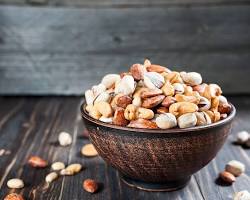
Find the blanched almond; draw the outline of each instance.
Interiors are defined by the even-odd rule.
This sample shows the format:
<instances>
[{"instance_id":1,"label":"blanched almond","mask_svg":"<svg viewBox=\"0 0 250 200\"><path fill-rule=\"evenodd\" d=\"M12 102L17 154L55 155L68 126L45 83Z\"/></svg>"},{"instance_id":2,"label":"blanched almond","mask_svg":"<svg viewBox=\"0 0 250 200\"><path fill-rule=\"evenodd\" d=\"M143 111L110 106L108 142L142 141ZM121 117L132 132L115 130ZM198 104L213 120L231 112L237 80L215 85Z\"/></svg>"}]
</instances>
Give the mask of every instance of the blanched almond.
<instances>
[{"instance_id":1,"label":"blanched almond","mask_svg":"<svg viewBox=\"0 0 250 200\"><path fill-rule=\"evenodd\" d=\"M165 96L163 95L157 95L159 96L155 96L150 98L144 99L144 101L142 103L142 107L147 108L152 108L158 105L164 100Z\"/></svg>"},{"instance_id":2,"label":"blanched almond","mask_svg":"<svg viewBox=\"0 0 250 200\"><path fill-rule=\"evenodd\" d=\"M85 156L90 157L97 156L98 154L98 153L93 145L94 144L87 144L83 146L81 150L81 154Z\"/></svg>"},{"instance_id":3,"label":"blanched almond","mask_svg":"<svg viewBox=\"0 0 250 200\"><path fill-rule=\"evenodd\" d=\"M13 179L8 180L7 185L9 188L14 189L20 189L24 187L24 183L21 179L15 178Z\"/></svg>"},{"instance_id":4,"label":"blanched almond","mask_svg":"<svg viewBox=\"0 0 250 200\"><path fill-rule=\"evenodd\" d=\"M153 129L156 129L157 127L156 123L152 121L144 119L139 119L131 121L130 120L130 124L129 122L128 127L137 128Z\"/></svg>"}]
</instances>

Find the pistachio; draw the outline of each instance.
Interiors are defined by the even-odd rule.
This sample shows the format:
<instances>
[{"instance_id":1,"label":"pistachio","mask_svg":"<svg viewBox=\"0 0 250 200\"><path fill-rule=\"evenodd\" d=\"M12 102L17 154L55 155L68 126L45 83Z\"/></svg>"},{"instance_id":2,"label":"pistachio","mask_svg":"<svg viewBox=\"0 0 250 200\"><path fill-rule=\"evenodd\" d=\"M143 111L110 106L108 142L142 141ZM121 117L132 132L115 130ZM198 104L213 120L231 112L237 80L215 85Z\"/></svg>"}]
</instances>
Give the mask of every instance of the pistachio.
<instances>
[{"instance_id":1,"label":"pistachio","mask_svg":"<svg viewBox=\"0 0 250 200\"><path fill-rule=\"evenodd\" d=\"M159 65L152 64L146 68L148 72L156 72L159 73L166 72L169 70L167 68Z\"/></svg>"},{"instance_id":2,"label":"pistachio","mask_svg":"<svg viewBox=\"0 0 250 200\"><path fill-rule=\"evenodd\" d=\"M106 88L108 89L112 87L118 82L119 82L121 78L120 79L120 75L116 74L108 74L104 76L101 82L104 86L105 85Z\"/></svg>"},{"instance_id":3,"label":"pistachio","mask_svg":"<svg viewBox=\"0 0 250 200\"><path fill-rule=\"evenodd\" d=\"M188 102L179 102L172 104L169 108L169 112L175 115L176 116L182 115L186 113L192 113L198 111L198 106L196 104Z\"/></svg>"},{"instance_id":4,"label":"pistachio","mask_svg":"<svg viewBox=\"0 0 250 200\"><path fill-rule=\"evenodd\" d=\"M109 103L102 101L100 102L98 102L94 104L94 108L100 113L101 113L102 116L107 117L111 117L113 113L113 111L111 105Z\"/></svg>"},{"instance_id":5,"label":"pistachio","mask_svg":"<svg viewBox=\"0 0 250 200\"><path fill-rule=\"evenodd\" d=\"M173 72L168 73L165 78L167 78L165 79L171 83L171 84L176 83L182 83L183 81L181 77L179 72L177 72L173 71Z\"/></svg>"},{"instance_id":6,"label":"pistachio","mask_svg":"<svg viewBox=\"0 0 250 200\"><path fill-rule=\"evenodd\" d=\"M192 127L196 125L197 121L196 115L193 113L187 113L182 115L177 119L178 123L178 126L181 128L187 128Z\"/></svg>"},{"instance_id":7,"label":"pistachio","mask_svg":"<svg viewBox=\"0 0 250 200\"><path fill-rule=\"evenodd\" d=\"M179 83L174 83L173 85L175 93L176 94L183 94L185 90L183 84Z\"/></svg>"},{"instance_id":8,"label":"pistachio","mask_svg":"<svg viewBox=\"0 0 250 200\"><path fill-rule=\"evenodd\" d=\"M138 118L147 119L152 119L154 116L154 112L150 109L148 109L140 107L141 108L137 108L136 112L136 116L137 120Z\"/></svg>"},{"instance_id":9,"label":"pistachio","mask_svg":"<svg viewBox=\"0 0 250 200\"><path fill-rule=\"evenodd\" d=\"M156 119L156 123L159 128L163 129L167 129L172 128L176 126L177 126L177 122L176 118L173 114L169 113L164 113L166 114L160 114Z\"/></svg>"},{"instance_id":10,"label":"pistachio","mask_svg":"<svg viewBox=\"0 0 250 200\"><path fill-rule=\"evenodd\" d=\"M11 179L7 181L7 186L12 189L20 189L24 187L24 183L21 179L15 178Z\"/></svg>"},{"instance_id":11,"label":"pistachio","mask_svg":"<svg viewBox=\"0 0 250 200\"><path fill-rule=\"evenodd\" d=\"M207 86L208 85L204 83L199 85L193 86L193 91L197 91L199 94L203 96L203 94L205 90L205 89Z\"/></svg>"},{"instance_id":12,"label":"pistachio","mask_svg":"<svg viewBox=\"0 0 250 200\"><path fill-rule=\"evenodd\" d=\"M245 144L248 140L250 138L250 134L246 131L241 131L237 133L237 143L240 144Z\"/></svg>"},{"instance_id":13,"label":"pistachio","mask_svg":"<svg viewBox=\"0 0 250 200\"><path fill-rule=\"evenodd\" d=\"M50 173L45 177L45 181L48 183L50 183L57 179L58 178L58 174L56 172L52 172Z\"/></svg>"},{"instance_id":14,"label":"pistachio","mask_svg":"<svg viewBox=\"0 0 250 200\"><path fill-rule=\"evenodd\" d=\"M121 108L118 107L115 111L113 119L113 124L121 126L126 126L129 122L125 117L124 113L125 109Z\"/></svg>"},{"instance_id":15,"label":"pistachio","mask_svg":"<svg viewBox=\"0 0 250 200\"><path fill-rule=\"evenodd\" d=\"M124 112L124 115L127 120L135 120L136 118L136 111L137 107L132 104L129 104L126 108Z\"/></svg>"},{"instance_id":16,"label":"pistachio","mask_svg":"<svg viewBox=\"0 0 250 200\"><path fill-rule=\"evenodd\" d=\"M142 79L143 79L144 72L146 72L146 71L143 65L139 64L133 64L130 69L130 71L134 79L138 81Z\"/></svg>"},{"instance_id":17,"label":"pistachio","mask_svg":"<svg viewBox=\"0 0 250 200\"><path fill-rule=\"evenodd\" d=\"M246 190L242 190L244 191L236 192L234 195L233 200L250 200L250 193Z\"/></svg>"},{"instance_id":18,"label":"pistachio","mask_svg":"<svg viewBox=\"0 0 250 200\"><path fill-rule=\"evenodd\" d=\"M148 72L144 73L144 83L146 87L150 89L154 89L161 88L163 85L165 81L162 75L159 74L155 72Z\"/></svg>"},{"instance_id":19,"label":"pistachio","mask_svg":"<svg viewBox=\"0 0 250 200\"><path fill-rule=\"evenodd\" d=\"M224 96L220 95L219 98L219 105L228 104L227 98Z\"/></svg>"},{"instance_id":20,"label":"pistachio","mask_svg":"<svg viewBox=\"0 0 250 200\"><path fill-rule=\"evenodd\" d=\"M105 102L109 102L111 98L111 96L109 92L105 91L105 92L100 93L95 99L93 103L95 104L95 103L103 101Z\"/></svg>"},{"instance_id":21,"label":"pistachio","mask_svg":"<svg viewBox=\"0 0 250 200\"><path fill-rule=\"evenodd\" d=\"M98 119L101 121L107 123L112 123L113 121L113 117L106 117L102 116Z\"/></svg>"},{"instance_id":22,"label":"pistachio","mask_svg":"<svg viewBox=\"0 0 250 200\"><path fill-rule=\"evenodd\" d=\"M166 96L162 102L162 106L167 107L165 108L169 108L170 105L176 102L176 99L173 97L167 96L167 98Z\"/></svg>"},{"instance_id":23,"label":"pistachio","mask_svg":"<svg viewBox=\"0 0 250 200\"><path fill-rule=\"evenodd\" d=\"M158 105L162 102L165 97L164 95L159 95L157 96L152 97L145 99L142 103L142 107L147 108L152 108Z\"/></svg>"},{"instance_id":24,"label":"pistachio","mask_svg":"<svg viewBox=\"0 0 250 200\"><path fill-rule=\"evenodd\" d=\"M168 80L163 86L161 89L163 92L165 96L173 96L175 92L175 91L174 87Z\"/></svg>"},{"instance_id":25,"label":"pistachio","mask_svg":"<svg viewBox=\"0 0 250 200\"><path fill-rule=\"evenodd\" d=\"M92 105L95 97L94 98L94 94L92 90L86 90L85 93L85 97L87 105Z\"/></svg>"},{"instance_id":26,"label":"pistachio","mask_svg":"<svg viewBox=\"0 0 250 200\"><path fill-rule=\"evenodd\" d=\"M184 72L180 72L181 77L183 81L189 85L193 86L198 85L202 83L202 78L200 74L196 72L187 72L189 73Z\"/></svg>"},{"instance_id":27,"label":"pistachio","mask_svg":"<svg viewBox=\"0 0 250 200\"><path fill-rule=\"evenodd\" d=\"M236 179L234 175L228 172L224 171L219 174L219 175L222 180L226 182L231 184L232 183L236 181Z\"/></svg>"},{"instance_id":28,"label":"pistachio","mask_svg":"<svg viewBox=\"0 0 250 200\"><path fill-rule=\"evenodd\" d=\"M93 86L92 89L94 96L96 97L103 92L106 91L106 88L104 84L100 83L100 84Z\"/></svg>"},{"instance_id":29,"label":"pistachio","mask_svg":"<svg viewBox=\"0 0 250 200\"><path fill-rule=\"evenodd\" d=\"M240 162L235 160L230 160L232 161L228 162L225 168L226 171L231 173L236 176L240 176L241 174L245 172L245 166L244 164Z\"/></svg>"},{"instance_id":30,"label":"pistachio","mask_svg":"<svg viewBox=\"0 0 250 200\"><path fill-rule=\"evenodd\" d=\"M176 101L179 102L189 102L197 104L199 102L199 98L198 100L195 96L188 96L180 94L176 94L175 97Z\"/></svg>"},{"instance_id":31,"label":"pistachio","mask_svg":"<svg viewBox=\"0 0 250 200\"><path fill-rule=\"evenodd\" d=\"M205 97L201 97L199 103L198 102L199 111L204 111L209 110L211 106L211 102L206 98Z\"/></svg>"},{"instance_id":32,"label":"pistachio","mask_svg":"<svg viewBox=\"0 0 250 200\"><path fill-rule=\"evenodd\" d=\"M116 94L121 93L127 95L129 95L133 93L135 89L135 85L134 78L130 75L125 75L117 84L115 88L115 92Z\"/></svg>"},{"instance_id":33,"label":"pistachio","mask_svg":"<svg viewBox=\"0 0 250 200\"><path fill-rule=\"evenodd\" d=\"M212 123L210 118L209 115L204 112L195 112L196 118L197 118L197 122L196 125L198 126L207 125Z\"/></svg>"},{"instance_id":34,"label":"pistachio","mask_svg":"<svg viewBox=\"0 0 250 200\"><path fill-rule=\"evenodd\" d=\"M130 121L129 125L128 123L128 127L137 128L153 129L156 129L157 127L156 123L152 121L144 119L139 119L135 120Z\"/></svg>"},{"instance_id":35,"label":"pistachio","mask_svg":"<svg viewBox=\"0 0 250 200\"><path fill-rule=\"evenodd\" d=\"M141 94L141 97L145 99L146 98L152 97L155 96L162 94L162 90L158 89L154 89L154 90L143 91Z\"/></svg>"}]
</instances>

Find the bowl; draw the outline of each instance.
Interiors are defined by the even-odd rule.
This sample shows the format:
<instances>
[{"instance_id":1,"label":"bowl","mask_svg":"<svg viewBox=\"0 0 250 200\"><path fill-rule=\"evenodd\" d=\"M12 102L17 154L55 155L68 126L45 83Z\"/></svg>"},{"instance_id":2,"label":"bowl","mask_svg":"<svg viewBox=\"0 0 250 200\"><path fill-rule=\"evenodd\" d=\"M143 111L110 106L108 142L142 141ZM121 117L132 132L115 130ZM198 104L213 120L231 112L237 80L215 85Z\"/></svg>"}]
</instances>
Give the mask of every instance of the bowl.
<instances>
[{"instance_id":1,"label":"bowl","mask_svg":"<svg viewBox=\"0 0 250 200\"><path fill-rule=\"evenodd\" d=\"M232 108L230 113L227 118L212 124L208 125L182 129L178 128L170 129L143 129L124 127L119 126L102 122L89 116L85 109L86 105L84 101L81 107L81 111L84 124L89 133L89 138L99 154L105 161L119 171L121 179L127 185L148 191L171 191L179 189L183 187L189 182L191 175L195 173L209 163L216 155L223 145L230 131L233 119L236 113L235 107L231 104Z\"/></svg>"}]
</instances>

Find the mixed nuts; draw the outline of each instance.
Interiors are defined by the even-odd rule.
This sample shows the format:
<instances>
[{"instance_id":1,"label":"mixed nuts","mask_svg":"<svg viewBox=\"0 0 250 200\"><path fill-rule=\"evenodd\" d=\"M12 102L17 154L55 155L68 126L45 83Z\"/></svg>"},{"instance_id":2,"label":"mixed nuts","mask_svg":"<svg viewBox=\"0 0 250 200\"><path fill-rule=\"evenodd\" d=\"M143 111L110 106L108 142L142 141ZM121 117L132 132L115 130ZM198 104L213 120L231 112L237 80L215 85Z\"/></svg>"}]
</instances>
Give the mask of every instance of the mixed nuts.
<instances>
[{"instance_id":1,"label":"mixed nuts","mask_svg":"<svg viewBox=\"0 0 250 200\"><path fill-rule=\"evenodd\" d=\"M120 126L124 126L136 128L160 129L168 129L176 127L183 128L206 125L213 123L226 118L231 111L231 106L227 101L226 97L222 96L222 89L216 84L210 84L202 83L202 78L200 74L196 72L180 72L172 71L166 67L158 65L152 64L149 60L145 60L144 64L135 64L130 67L129 71L120 74L108 74L104 76L100 84L94 86L85 92L86 106L86 110L90 116L103 122L110 123Z\"/></svg>"}]
</instances>

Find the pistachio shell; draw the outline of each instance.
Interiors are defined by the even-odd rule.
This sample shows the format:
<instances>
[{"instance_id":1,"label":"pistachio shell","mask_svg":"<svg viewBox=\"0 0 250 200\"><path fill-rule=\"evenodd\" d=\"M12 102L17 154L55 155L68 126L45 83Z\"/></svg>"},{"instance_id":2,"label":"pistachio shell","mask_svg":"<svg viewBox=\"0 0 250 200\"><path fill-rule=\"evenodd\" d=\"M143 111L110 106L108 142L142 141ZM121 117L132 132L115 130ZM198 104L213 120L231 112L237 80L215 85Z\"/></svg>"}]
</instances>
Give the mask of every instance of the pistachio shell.
<instances>
[{"instance_id":1,"label":"pistachio shell","mask_svg":"<svg viewBox=\"0 0 250 200\"><path fill-rule=\"evenodd\" d=\"M120 80L122 81L118 82L115 88L115 92L116 94L121 93L127 95L129 95L133 93L135 89L135 85L134 78L130 75L126 75Z\"/></svg>"},{"instance_id":2,"label":"pistachio shell","mask_svg":"<svg viewBox=\"0 0 250 200\"><path fill-rule=\"evenodd\" d=\"M182 115L177 119L178 123L178 126L181 128L187 128L192 127L196 125L197 121L196 115L193 113L187 113Z\"/></svg>"},{"instance_id":3,"label":"pistachio shell","mask_svg":"<svg viewBox=\"0 0 250 200\"><path fill-rule=\"evenodd\" d=\"M183 84L179 83L174 83L173 86L176 94L183 94L185 90Z\"/></svg>"},{"instance_id":4,"label":"pistachio shell","mask_svg":"<svg viewBox=\"0 0 250 200\"><path fill-rule=\"evenodd\" d=\"M120 75L116 74L108 74L104 76L101 82L104 86L105 85L106 88L108 89L115 85L116 83L120 81L121 77L120 79Z\"/></svg>"},{"instance_id":5,"label":"pistachio shell","mask_svg":"<svg viewBox=\"0 0 250 200\"><path fill-rule=\"evenodd\" d=\"M166 129L172 128L176 126L177 126L177 121L174 115L170 113L166 113L164 114L160 114L156 119L156 123L159 128Z\"/></svg>"},{"instance_id":6,"label":"pistachio shell","mask_svg":"<svg viewBox=\"0 0 250 200\"><path fill-rule=\"evenodd\" d=\"M210 124L212 123L210 118L209 115L208 115L204 112L195 112L196 118L197 118L197 122L196 125L199 126Z\"/></svg>"},{"instance_id":7,"label":"pistachio shell","mask_svg":"<svg viewBox=\"0 0 250 200\"><path fill-rule=\"evenodd\" d=\"M202 78L200 74L196 72L190 72L188 73L184 72L180 72L181 77L185 83L187 83L189 85L193 86L198 85L202 83Z\"/></svg>"},{"instance_id":8,"label":"pistachio shell","mask_svg":"<svg viewBox=\"0 0 250 200\"><path fill-rule=\"evenodd\" d=\"M199 111L204 111L209 110L211 106L211 102L207 99L205 97L201 97L199 103L198 102Z\"/></svg>"},{"instance_id":9,"label":"pistachio shell","mask_svg":"<svg viewBox=\"0 0 250 200\"><path fill-rule=\"evenodd\" d=\"M101 82L100 84L93 86L92 89L94 96L96 97L101 93L105 91L106 91L106 89L105 84L104 86Z\"/></svg>"},{"instance_id":10,"label":"pistachio shell","mask_svg":"<svg viewBox=\"0 0 250 200\"><path fill-rule=\"evenodd\" d=\"M163 76L158 73L154 72L148 72L144 73L144 84L150 89L154 89L161 88L163 85L165 81L163 77Z\"/></svg>"},{"instance_id":11,"label":"pistachio shell","mask_svg":"<svg viewBox=\"0 0 250 200\"><path fill-rule=\"evenodd\" d=\"M100 93L96 98L95 97L94 103L101 102L101 101L108 102L110 101L111 97L110 93L109 93L105 91L105 92Z\"/></svg>"}]
</instances>

